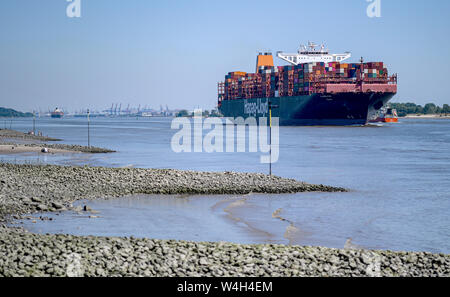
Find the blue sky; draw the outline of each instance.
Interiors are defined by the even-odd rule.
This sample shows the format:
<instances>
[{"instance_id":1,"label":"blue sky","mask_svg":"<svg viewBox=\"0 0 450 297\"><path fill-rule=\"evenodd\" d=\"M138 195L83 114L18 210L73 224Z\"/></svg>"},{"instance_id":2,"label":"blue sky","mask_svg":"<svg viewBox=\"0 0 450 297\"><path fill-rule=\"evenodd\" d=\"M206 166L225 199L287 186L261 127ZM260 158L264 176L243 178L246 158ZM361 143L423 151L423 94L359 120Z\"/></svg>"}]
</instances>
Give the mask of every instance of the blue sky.
<instances>
[{"instance_id":1,"label":"blue sky","mask_svg":"<svg viewBox=\"0 0 450 297\"><path fill-rule=\"evenodd\" d=\"M82 0L81 18L68 18L66 14L67 0L1 0L0 8L0 105L25 110L53 108L57 106L72 110L81 108L102 109L110 107L112 102L158 108L160 104L175 108L214 108L216 103L217 84L228 71L254 71L257 50L265 50L294 52L306 41L325 42L332 52L352 51L352 61L356 61L362 56L368 61L385 61L391 73L399 73L399 92L395 98L396 102L411 101L421 104L432 102L439 104L450 103L447 88L450 71L450 0L382 0L382 18L368 18L366 14L367 0L327 0L317 1L285 0L277 1L229 0L225 1L175 0L154 1L144 0Z\"/></svg>"}]
</instances>

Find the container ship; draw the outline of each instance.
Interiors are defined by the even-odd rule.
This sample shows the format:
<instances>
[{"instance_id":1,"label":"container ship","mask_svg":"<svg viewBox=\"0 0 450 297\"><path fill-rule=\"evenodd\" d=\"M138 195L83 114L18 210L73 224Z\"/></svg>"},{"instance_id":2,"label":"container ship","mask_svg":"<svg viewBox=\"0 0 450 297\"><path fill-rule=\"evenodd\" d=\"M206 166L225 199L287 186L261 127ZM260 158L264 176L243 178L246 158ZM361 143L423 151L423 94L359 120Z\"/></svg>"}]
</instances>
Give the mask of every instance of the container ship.
<instances>
[{"instance_id":1,"label":"container ship","mask_svg":"<svg viewBox=\"0 0 450 297\"><path fill-rule=\"evenodd\" d=\"M51 113L51 118L62 118L64 116L64 112L57 108L52 112Z\"/></svg>"},{"instance_id":2,"label":"container ship","mask_svg":"<svg viewBox=\"0 0 450 297\"><path fill-rule=\"evenodd\" d=\"M397 93L397 74L388 76L388 71L383 62L376 62L364 63L363 59L358 63L342 63L351 57L351 53L347 52L343 54L330 54L323 44L320 48L311 42L306 46L302 46L298 53L292 54L277 52L277 57L290 64L275 67L272 53L260 53L257 57L256 73L236 72L230 72L225 77L225 82L218 82L218 110L226 117L253 117L257 118L268 116L269 105L273 106L271 116L279 118L279 124L283 126L322 125L364 125L368 123L368 116L377 112Z\"/></svg>"}]
</instances>

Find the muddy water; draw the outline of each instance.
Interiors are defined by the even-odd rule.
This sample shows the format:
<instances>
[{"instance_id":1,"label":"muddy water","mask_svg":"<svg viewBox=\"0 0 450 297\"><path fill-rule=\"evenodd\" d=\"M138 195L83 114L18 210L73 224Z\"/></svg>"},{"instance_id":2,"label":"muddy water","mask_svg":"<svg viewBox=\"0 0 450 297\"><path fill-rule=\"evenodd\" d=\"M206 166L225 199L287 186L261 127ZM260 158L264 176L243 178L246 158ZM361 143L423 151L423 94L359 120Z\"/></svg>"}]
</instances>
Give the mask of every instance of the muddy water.
<instances>
[{"instance_id":1,"label":"muddy water","mask_svg":"<svg viewBox=\"0 0 450 297\"><path fill-rule=\"evenodd\" d=\"M80 235L113 236L127 236L196 241L223 241L239 243L264 243L323 246L339 248L350 245L373 249L410 250L420 250L440 252L431 246L429 242L420 242L412 247L410 238L415 236L408 225L398 225L398 229L386 228L382 226L397 224L398 217L392 216L390 211L373 216L370 210L349 216L335 204L351 203L353 199L347 197L360 194L359 193L337 193L332 199L325 193L312 193L277 195L256 194L233 196L171 196L151 195L133 196L107 200L79 201L74 205L80 208L87 204L93 211L68 211L58 214L39 214L16 223L30 231L38 233L56 233ZM40 215L44 220L39 219Z\"/></svg>"},{"instance_id":2,"label":"muddy water","mask_svg":"<svg viewBox=\"0 0 450 297\"><path fill-rule=\"evenodd\" d=\"M81 201L74 204L75 207L87 205L94 211L69 211L57 214L38 214L22 221L21 225L32 232L43 233L66 233L78 235L115 236L128 236L200 241L224 241L240 243L301 243L301 236L286 236L288 230L295 228L279 217L273 215L270 199L261 195L231 196L173 196L143 195L107 200ZM262 198L267 201L261 206L252 202ZM289 198L283 195L278 203ZM42 221L39 217L46 218Z\"/></svg>"}]
</instances>

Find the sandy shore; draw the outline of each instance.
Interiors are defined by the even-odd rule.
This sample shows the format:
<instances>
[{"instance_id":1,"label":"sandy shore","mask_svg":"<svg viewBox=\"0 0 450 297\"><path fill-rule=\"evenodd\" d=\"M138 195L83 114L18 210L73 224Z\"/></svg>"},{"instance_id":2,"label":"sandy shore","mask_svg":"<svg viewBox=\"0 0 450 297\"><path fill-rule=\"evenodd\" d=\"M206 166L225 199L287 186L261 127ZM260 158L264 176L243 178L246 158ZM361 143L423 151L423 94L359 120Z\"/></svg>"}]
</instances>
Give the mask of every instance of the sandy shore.
<instances>
[{"instance_id":1,"label":"sandy shore","mask_svg":"<svg viewBox=\"0 0 450 297\"><path fill-rule=\"evenodd\" d=\"M41 136L29 134L14 130L4 129L0 129L0 138L15 139L25 140L44 141L61 141L61 139L54 138L46 136Z\"/></svg>"},{"instance_id":2,"label":"sandy shore","mask_svg":"<svg viewBox=\"0 0 450 297\"><path fill-rule=\"evenodd\" d=\"M48 149L48 153L42 153L41 151L44 146L40 147L41 146L27 146L19 144L14 144L10 145L6 144L0 144L0 155L3 154L10 154L29 153L50 154L72 153L74 153L74 151L67 150L61 149Z\"/></svg>"},{"instance_id":3,"label":"sandy shore","mask_svg":"<svg viewBox=\"0 0 450 297\"><path fill-rule=\"evenodd\" d=\"M91 146L91 147L77 145L61 144L35 143L18 143L4 142L0 141L0 154L12 154L27 153L50 154L78 153L111 153L115 151L107 149L95 147ZM47 153L42 153L42 149L47 148Z\"/></svg>"},{"instance_id":4,"label":"sandy shore","mask_svg":"<svg viewBox=\"0 0 450 297\"><path fill-rule=\"evenodd\" d=\"M401 117L404 118L421 119L450 119L450 115L432 114L430 115L406 115L405 117Z\"/></svg>"},{"instance_id":5,"label":"sandy shore","mask_svg":"<svg viewBox=\"0 0 450 297\"><path fill-rule=\"evenodd\" d=\"M46 148L49 154L78 153L111 153L116 151L103 148L95 147L91 146L91 147L86 146L54 143L45 143L45 141L61 141L61 139L52 138L45 136L37 136L28 134L13 130L0 129L0 154L38 153L43 155L42 149Z\"/></svg>"},{"instance_id":6,"label":"sandy shore","mask_svg":"<svg viewBox=\"0 0 450 297\"><path fill-rule=\"evenodd\" d=\"M52 154L59 153L91 153L95 154L100 153L112 153L116 151L103 148L96 147L90 146L92 147L78 145L62 144L34 143L19 144L13 143L0 143L0 154L5 153L11 153L36 152L41 153L42 148L47 148L48 152Z\"/></svg>"},{"instance_id":7,"label":"sandy shore","mask_svg":"<svg viewBox=\"0 0 450 297\"><path fill-rule=\"evenodd\" d=\"M31 234L19 229L13 229L0 224L0 275L7 276L450 276L450 255L423 253L359 250L275 245L245 245L241 244L175 241L129 238L58 235L43 235ZM135 194L244 194L251 192L260 193L286 193L312 191L345 191L345 189L321 185L313 185L293 180L261 174L222 172L215 173L149 169L76 167L0 164L0 217L6 222L10 215L18 218L22 215L39 211L61 211L72 208L71 203L81 199L98 199Z\"/></svg>"}]
</instances>

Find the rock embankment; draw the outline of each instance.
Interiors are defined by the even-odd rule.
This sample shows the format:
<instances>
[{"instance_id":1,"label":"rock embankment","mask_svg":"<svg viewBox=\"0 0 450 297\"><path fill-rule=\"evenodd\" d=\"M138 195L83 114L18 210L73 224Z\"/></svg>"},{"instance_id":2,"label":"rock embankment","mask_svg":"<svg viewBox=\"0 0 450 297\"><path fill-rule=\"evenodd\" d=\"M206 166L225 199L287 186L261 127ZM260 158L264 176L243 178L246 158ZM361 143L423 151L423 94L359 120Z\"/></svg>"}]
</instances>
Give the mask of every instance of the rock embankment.
<instances>
[{"instance_id":1,"label":"rock embankment","mask_svg":"<svg viewBox=\"0 0 450 297\"><path fill-rule=\"evenodd\" d=\"M0 219L9 214L21 214L39 211L53 211L65 207L76 200L87 199L120 197L135 194L217 194L282 193L309 192L315 191L330 192L345 191L345 189L322 185L314 185L294 180L254 173L212 172L198 172L167 169L112 168L92 167L78 167L47 165L22 165L1 163L0 168Z\"/></svg>"},{"instance_id":2,"label":"rock embankment","mask_svg":"<svg viewBox=\"0 0 450 297\"><path fill-rule=\"evenodd\" d=\"M446 276L450 276L450 255L423 253L339 249L277 245L248 245L227 243L195 242L128 238L61 235L43 235L33 234L0 225L0 276ZM345 191L345 189L319 185L312 185L290 179L269 176L262 174L221 172L215 173L166 170L125 168L69 167L46 165L30 165L0 164L0 219L4 220L10 215L18 215L30 212L64 210L73 200L114 197L134 194L244 194L252 192L265 193L286 193L312 191Z\"/></svg>"},{"instance_id":3,"label":"rock embankment","mask_svg":"<svg viewBox=\"0 0 450 297\"><path fill-rule=\"evenodd\" d=\"M424 253L358 250L345 250L317 247L307 247L276 245L244 245L227 243L191 242L128 238L100 237L80 237L68 235L39 235L7 230L0 233L0 276L182 276L216 276L220 277L233 276L394 276L450 276L450 255Z\"/></svg>"}]
</instances>

